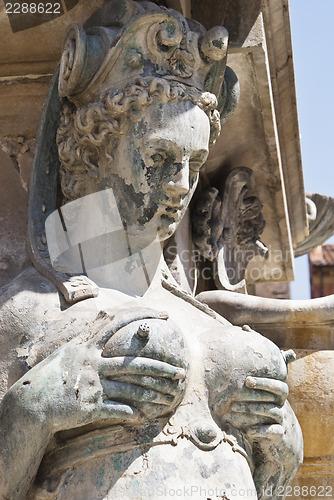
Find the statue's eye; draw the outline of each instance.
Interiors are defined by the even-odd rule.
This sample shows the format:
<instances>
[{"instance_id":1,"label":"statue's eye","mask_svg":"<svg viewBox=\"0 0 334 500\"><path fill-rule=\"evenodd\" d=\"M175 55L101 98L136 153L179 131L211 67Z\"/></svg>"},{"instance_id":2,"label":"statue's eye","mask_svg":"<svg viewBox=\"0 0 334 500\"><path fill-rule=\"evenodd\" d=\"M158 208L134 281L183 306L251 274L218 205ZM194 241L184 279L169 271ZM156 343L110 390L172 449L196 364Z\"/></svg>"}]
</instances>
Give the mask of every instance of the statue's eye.
<instances>
[{"instance_id":1,"label":"statue's eye","mask_svg":"<svg viewBox=\"0 0 334 500\"><path fill-rule=\"evenodd\" d=\"M152 155L151 154L151 159L152 159L155 165L159 165L163 164L163 163L167 158L167 153L163 151L158 151L160 152L157 152Z\"/></svg>"},{"instance_id":2,"label":"statue's eye","mask_svg":"<svg viewBox=\"0 0 334 500\"><path fill-rule=\"evenodd\" d=\"M189 168L192 175L197 175L202 167L206 160L208 155L208 151L204 150L197 152L189 158Z\"/></svg>"},{"instance_id":3,"label":"statue's eye","mask_svg":"<svg viewBox=\"0 0 334 500\"><path fill-rule=\"evenodd\" d=\"M199 160L194 160L189 162L189 167L190 171L194 174L198 174L203 164L203 161Z\"/></svg>"}]
</instances>

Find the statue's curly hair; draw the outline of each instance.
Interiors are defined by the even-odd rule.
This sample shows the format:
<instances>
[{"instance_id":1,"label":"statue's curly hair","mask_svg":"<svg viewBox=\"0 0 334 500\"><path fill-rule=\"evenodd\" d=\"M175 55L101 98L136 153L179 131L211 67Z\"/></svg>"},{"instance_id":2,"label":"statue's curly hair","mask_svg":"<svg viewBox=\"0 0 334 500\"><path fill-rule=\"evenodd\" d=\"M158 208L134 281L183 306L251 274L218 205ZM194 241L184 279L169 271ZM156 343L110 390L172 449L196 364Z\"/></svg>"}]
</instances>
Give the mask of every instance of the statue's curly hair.
<instances>
[{"instance_id":1,"label":"statue's curly hair","mask_svg":"<svg viewBox=\"0 0 334 500\"><path fill-rule=\"evenodd\" d=\"M92 102L78 109L66 99L64 101L57 136L58 153L61 164L60 172L62 192L67 202L81 197L84 193L85 178L87 174L93 178L98 177L99 168L98 164L100 149L108 145L108 154L117 147L117 141L120 136L126 133L131 122L138 121L151 104L172 102L189 101L198 106L207 114L210 122L210 145L214 143L220 132L220 116L217 110L217 101L216 96L208 92L204 93L180 83L160 78L139 78L127 84L123 90L106 91Z\"/></svg>"}]
</instances>

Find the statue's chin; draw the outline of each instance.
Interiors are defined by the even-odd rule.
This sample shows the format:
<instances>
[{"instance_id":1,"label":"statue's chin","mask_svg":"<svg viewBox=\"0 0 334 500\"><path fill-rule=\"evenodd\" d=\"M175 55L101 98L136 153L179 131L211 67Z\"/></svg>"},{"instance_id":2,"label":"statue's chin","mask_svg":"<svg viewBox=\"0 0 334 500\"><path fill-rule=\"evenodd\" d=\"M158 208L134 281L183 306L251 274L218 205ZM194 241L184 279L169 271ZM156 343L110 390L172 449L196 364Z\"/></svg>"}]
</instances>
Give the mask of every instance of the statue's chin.
<instances>
[{"instance_id":1,"label":"statue's chin","mask_svg":"<svg viewBox=\"0 0 334 500\"><path fill-rule=\"evenodd\" d=\"M184 214L184 210L178 210L177 212L170 214L156 212L154 216L145 224L141 224L127 225L127 231L132 243L142 248L156 241L164 241L174 234Z\"/></svg>"}]
</instances>

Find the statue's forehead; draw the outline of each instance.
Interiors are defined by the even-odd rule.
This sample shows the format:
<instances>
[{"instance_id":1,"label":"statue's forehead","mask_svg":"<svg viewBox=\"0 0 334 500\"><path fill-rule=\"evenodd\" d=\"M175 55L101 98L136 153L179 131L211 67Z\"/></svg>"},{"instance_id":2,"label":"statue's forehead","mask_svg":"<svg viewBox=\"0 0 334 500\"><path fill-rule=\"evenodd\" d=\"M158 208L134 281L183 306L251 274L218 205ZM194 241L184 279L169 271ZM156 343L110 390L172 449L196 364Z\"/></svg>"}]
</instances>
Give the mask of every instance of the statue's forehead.
<instances>
[{"instance_id":1,"label":"statue's forehead","mask_svg":"<svg viewBox=\"0 0 334 500\"><path fill-rule=\"evenodd\" d=\"M143 116L142 120L138 123L136 129L140 128L145 130L143 137L145 142L164 140L178 143L178 144L207 150L209 141L210 131L210 124L207 115L197 106L188 101L176 103L169 103L151 106L147 113Z\"/></svg>"}]
</instances>

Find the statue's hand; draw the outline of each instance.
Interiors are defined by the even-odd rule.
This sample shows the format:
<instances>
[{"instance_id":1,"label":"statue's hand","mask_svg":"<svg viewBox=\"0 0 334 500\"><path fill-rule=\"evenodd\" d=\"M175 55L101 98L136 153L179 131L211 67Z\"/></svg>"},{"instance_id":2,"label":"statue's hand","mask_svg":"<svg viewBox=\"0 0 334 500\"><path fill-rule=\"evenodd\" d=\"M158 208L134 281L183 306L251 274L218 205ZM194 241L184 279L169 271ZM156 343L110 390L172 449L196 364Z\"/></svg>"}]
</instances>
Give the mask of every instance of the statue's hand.
<instances>
[{"instance_id":1,"label":"statue's hand","mask_svg":"<svg viewBox=\"0 0 334 500\"><path fill-rule=\"evenodd\" d=\"M63 346L28 372L10 388L11 395L20 411L36 416L36 422L40 421L49 428L50 433L77 427L96 421L107 420L113 423L136 423L140 418L140 412L130 405L122 402L113 401L108 395L104 393L101 381L102 373L106 368L106 361L101 355L101 350L92 340L79 345L76 341L72 341Z\"/></svg>"},{"instance_id":2,"label":"statue's hand","mask_svg":"<svg viewBox=\"0 0 334 500\"><path fill-rule=\"evenodd\" d=\"M230 402L229 411L224 415L223 419L234 427L246 433L246 437L251 441L261 439L267 439L272 443L281 440L284 432L283 425L284 412L283 407L288 395L288 387L286 383L280 380L262 377L250 376L246 378L244 388L238 392L237 397Z\"/></svg>"},{"instance_id":3,"label":"statue's hand","mask_svg":"<svg viewBox=\"0 0 334 500\"><path fill-rule=\"evenodd\" d=\"M254 480L258 493L258 500L284 500L288 491L287 487L294 477L303 461L303 439L301 429L297 420L287 400L281 410L281 418L282 420L280 424L265 425L261 424L248 428L245 434L248 441L252 447L253 457L255 468L253 475Z\"/></svg>"},{"instance_id":4,"label":"statue's hand","mask_svg":"<svg viewBox=\"0 0 334 500\"><path fill-rule=\"evenodd\" d=\"M158 317L154 317L152 312L144 321L136 319L119 328L106 344L103 353L105 364L101 373L101 383L105 394L110 400L122 402L133 406L142 411L146 418L155 418L168 414L181 402L185 388L185 379L188 360L187 348L181 332L176 325Z\"/></svg>"},{"instance_id":5,"label":"statue's hand","mask_svg":"<svg viewBox=\"0 0 334 500\"><path fill-rule=\"evenodd\" d=\"M254 482L257 488L259 500L280 500L288 485L294 476L303 460L303 443L301 431L297 420L287 400L288 392L288 386L284 381L268 378L251 376L246 378L244 387L240 392L237 399L230 404L230 411L222 418L240 431L251 447L255 469L253 473Z\"/></svg>"},{"instance_id":6,"label":"statue's hand","mask_svg":"<svg viewBox=\"0 0 334 500\"><path fill-rule=\"evenodd\" d=\"M158 318L148 320L151 329L149 338L142 340L135 333L142 321L130 321L119 329L119 325L125 323L122 313L118 319L100 318L90 330L67 343L24 375L10 390L18 408L27 413L35 415L37 419L42 419L51 434L61 430L65 430L104 420L117 424L127 423L136 424L148 417L153 418L169 413L181 400L184 392L185 366L183 359L183 349L182 338L178 338L178 344L173 345L178 333ZM135 319L140 313L132 313ZM174 356L174 351L177 346L178 352ZM173 342L169 347L168 342Z\"/></svg>"},{"instance_id":7,"label":"statue's hand","mask_svg":"<svg viewBox=\"0 0 334 500\"><path fill-rule=\"evenodd\" d=\"M185 376L185 372L184 368L175 366L163 361L142 357L126 356L128 355L109 358L105 358L105 363L102 368L101 372L101 382L104 394L109 400L121 402L125 404L130 404L138 409L151 418L157 417L169 412L180 402L180 398L183 394L183 389Z\"/></svg>"},{"instance_id":8,"label":"statue's hand","mask_svg":"<svg viewBox=\"0 0 334 500\"><path fill-rule=\"evenodd\" d=\"M298 422L288 402L287 369L286 363L293 353L282 353L277 346L249 328L235 329L225 332L224 342L211 344L209 352L213 361L207 376L207 383L211 392L210 405L213 413L227 431L233 433L233 427L244 439L247 451L252 455L254 466L253 478L258 492L258 498L262 500L276 500L283 499L282 492L292 479L302 460L302 436Z\"/></svg>"},{"instance_id":9,"label":"statue's hand","mask_svg":"<svg viewBox=\"0 0 334 500\"><path fill-rule=\"evenodd\" d=\"M34 367L22 377L8 390L0 404L0 470L5 471L0 476L0 490L6 497L15 500L26 498L51 437L56 432L68 430L97 422L107 425L120 424L137 425L145 419L167 414L181 401L184 392L187 363L186 346L181 333L168 321L165 314L141 310L122 312L113 318L102 314L85 330ZM141 322L146 319L149 314L148 325Z\"/></svg>"}]
</instances>

